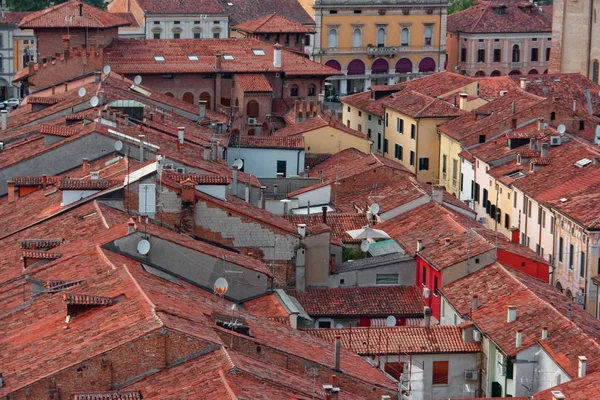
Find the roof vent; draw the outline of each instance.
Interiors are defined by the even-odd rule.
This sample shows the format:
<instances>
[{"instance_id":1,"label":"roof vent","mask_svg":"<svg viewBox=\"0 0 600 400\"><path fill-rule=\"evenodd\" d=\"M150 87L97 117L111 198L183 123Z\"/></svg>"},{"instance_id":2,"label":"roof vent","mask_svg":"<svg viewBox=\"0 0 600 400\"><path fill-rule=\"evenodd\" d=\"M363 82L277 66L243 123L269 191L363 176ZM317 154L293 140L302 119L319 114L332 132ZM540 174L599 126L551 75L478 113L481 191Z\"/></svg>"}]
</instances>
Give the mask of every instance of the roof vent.
<instances>
[{"instance_id":1,"label":"roof vent","mask_svg":"<svg viewBox=\"0 0 600 400\"><path fill-rule=\"evenodd\" d=\"M582 168L592 163L592 160L591 160L587 158L583 158L575 163L575 166Z\"/></svg>"},{"instance_id":2,"label":"roof vent","mask_svg":"<svg viewBox=\"0 0 600 400\"><path fill-rule=\"evenodd\" d=\"M568 199L566 198L562 198L559 200L563 203L567 202Z\"/></svg>"}]
</instances>

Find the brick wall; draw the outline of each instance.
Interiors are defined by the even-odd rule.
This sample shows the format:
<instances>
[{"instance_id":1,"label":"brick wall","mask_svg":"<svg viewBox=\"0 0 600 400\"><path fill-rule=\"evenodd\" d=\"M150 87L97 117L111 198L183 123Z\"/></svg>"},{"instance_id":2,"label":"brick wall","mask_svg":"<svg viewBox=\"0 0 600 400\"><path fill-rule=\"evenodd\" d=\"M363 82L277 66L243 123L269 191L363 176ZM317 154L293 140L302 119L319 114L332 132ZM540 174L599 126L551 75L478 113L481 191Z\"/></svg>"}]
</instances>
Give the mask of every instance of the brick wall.
<instances>
[{"instance_id":1,"label":"brick wall","mask_svg":"<svg viewBox=\"0 0 600 400\"><path fill-rule=\"evenodd\" d=\"M34 33L37 39L37 44L38 60L50 56L54 56L58 53L62 53L67 49L63 40L63 36L70 35L69 48L75 50L76 48L85 52L86 48L86 30L74 28L67 31L67 29L36 29ZM106 46L118 37L118 28L112 28L103 30L94 30L87 33L87 44L88 48L93 47L97 48L102 45Z\"/></svg>"},{"instance_id":2,"label":"brick wall","mask_svg":"<svg viewBox=\"0 0 600 400\"><path fill-rule=\"evenodd\" d=\"M29 86L32 86L32 92L37 88L43 88L80 76L93 71L101 70L103 65L103 58L101 54L90 54L90 57L86 57L85 54L75 53L65 57L60 57L53 60L48 63L42 64L35 64L30 67L30 76L28 79ZM56 92L64 91L64 84Z\"/></svg>"},{"instance_id":3,"label":"brick wall","mask_svg":"<svg viewBox=\"0 0 600 400\"><path fill-rule=\"evenodd\" d=\"M206 75L211 78L207 79L201 74L173 74L171 79L166 79L167 77L160 74L151 74L147 75L142 75L142 85L164 94L170 93L175 97L179 99L184 99L185 94L187 99L193 100L193 104L190 100L190 104L198 105L200 95L205 92L210 95L210 101L206 108L210 109L214 109L213 105L214 99L214 75ZM133 80L136 74L126 76ZM186 95L186 93L191 93L191 95Z\"/></svg>"}]
</instances>

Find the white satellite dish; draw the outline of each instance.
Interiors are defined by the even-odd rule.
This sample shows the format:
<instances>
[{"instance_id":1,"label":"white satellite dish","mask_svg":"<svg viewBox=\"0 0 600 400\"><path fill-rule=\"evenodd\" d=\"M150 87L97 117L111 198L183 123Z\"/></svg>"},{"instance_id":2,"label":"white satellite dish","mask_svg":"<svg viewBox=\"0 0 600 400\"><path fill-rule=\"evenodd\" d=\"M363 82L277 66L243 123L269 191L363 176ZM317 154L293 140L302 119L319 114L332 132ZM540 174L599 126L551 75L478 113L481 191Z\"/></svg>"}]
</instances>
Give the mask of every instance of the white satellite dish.
<instances>
[{"instance_id":1,"label":"white satellite dish","mask_svg":"<svg viewBox=\"0 0 600 400\"><path fill-rule=\"evenodd\" d=\"M137 248L138 253L144 255L148 254L150 250L150 243L148 240L144 239L138 243Z\"/></svg>"},{"instance_id":2,"label":"white satellite dish","mask_svg":"<svg viewBox=\"0 0 600 400\"><path fill-rule=\"evenodd\" d=\"M560 124L557 128L557 130L560 134L564 134L566 131L566 126L564 124Z\"/></svg>"},{"instance_id":3,"label":"white satellite dish","mask_svg":"<svg viewBox=\"0 0 600 400\"><path fill-rule=\"evenodd\" d=\"M90 104L93 108L94 107L98 106L99 102L99 98L97 96L93 96L90 100Z\"/></svg>"},{"instance_id":4,"label":"white satellite dish","mask_svg":"<svg viewBox=\"0 0 600 400\"><path fill-rule=\"evenodd\" d=\"M114 145L114 149L117 151L121 151L123 148L123 142L119 140L117 141L116 141Z\"/></svg>"},{"instance_id":5,"label":"white satellite dish","mask_svg":"<svg viewBox=\"0 0 600 400\"><path fill-rule=\"evenodd\" d=\"M239 171L242 168L244 163L243 160L239 159L235 159L233 163L233 167L237 168Z\"/></svg>"},{"instance_id":6,"label":"white satellite dish","mask_svg":"<svg viewBox=\"0 0 600 400\"><path fill-rule=\"evenodd\" d=\"M214 292L222 296L223 295L227 292L228 288L228 283L226 279L222 277L219 277L215 282L213 286Z\"/></svg>"},{"instance_id":7,"label":"white satellite dish","mask_svg":"<svg viewBox=\"0 0 600 400\"><path fill-rule=\"evenodd\" d=\"M109 65L105 65L107 66L104 66L102 72L106 75L110 74L111 70L111 67Z\"/></svg>"},{"instance_id":8,"label":"white satellite dish","mask_svg":"<svg viewBox=\"0 0 600 400\"><path fill-rule=\"evenodd\" d=\"M134 78L134 82L136 85L140 85L142 81L142 77L140 75L136 75Z\"/></svg>"},{"instance_id":9,"label":"white satellite dish","mask_svg":"<svg viewBox=\"0 0 600 400\"><path fill-rule=\"evenodd\" d=\"M366 253L368 251L370 244L368 241L369 240L363 240L361 243L360 247L361 251Z\"/></svg>"},{"instance_id":10,"label":"white satellite dish","mask_svg":"<svg viewBox=\"0 0 600 400\"><path fill-rule=\"evenodd\" d=\"M392 315L391 315L386 318L385 323L387 327L391 327L396 326L396 322L397 322L396 318Z\"/></svg>"},{"instance_id":11,"label":"white satellite dish","mask_svg":"<svg viewBox=\"0 0 600 400\"><path fill-rule=\"evenodd\" d=\"M372 214L378 214L380 210L379 204L375 203L370 206L370 210Z\"/></svg>"},{"instance_id":12,"label":"white satellite dish","mask_svg":"<svg viewBox=\"0 0 600 400\"><path fill-rule=\"evenodd\" d=\"M84 87L80 87L82 88L79 88L78 93L79 97L84 97L86 94L86 89Z\"/></svg>"}]
</instances>

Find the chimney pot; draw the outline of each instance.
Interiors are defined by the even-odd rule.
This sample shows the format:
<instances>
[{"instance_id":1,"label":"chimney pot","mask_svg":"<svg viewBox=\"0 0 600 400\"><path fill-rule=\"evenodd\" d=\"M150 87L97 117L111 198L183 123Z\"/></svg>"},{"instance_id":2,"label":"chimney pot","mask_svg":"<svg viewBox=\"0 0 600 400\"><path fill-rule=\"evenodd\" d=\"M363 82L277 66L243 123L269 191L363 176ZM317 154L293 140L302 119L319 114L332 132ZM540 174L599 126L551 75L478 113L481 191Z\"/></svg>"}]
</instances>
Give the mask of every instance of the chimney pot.
<instances>
[{"instance_id":1,"label":"chimney pot","mask_svg":"<svg viewBox=\"0 0 600 400\"><path fill-rule=\"evenodd\" d=\"M306 236L306 224L299 224L297 225L298 231L298 233L302 238Z\"/></svg>"},{"instance_id":2,"label":"chimney pot","mask_svg":"<svg viewBox=\"0 0 600 400\"><path fill-rule=\"evenodd\" d=\"M43 174L45 175L42 175L42 185L43 189L45 189L47 185L47 175Z\"/></svg>"},{"instance_id":3,"label":"chimney pot","mask_svg":"<svg viewBox=\"0 0 600 400\"><path fill-rule=\"evenodd\" d=\"M144 143L145 135L141 134L139 136L138 134L139 140L139 152L140 150L139 158L140 162L143 162L144 160Z\"/></svg>"},{"instance_id":4,"label":"chimney pot","mask_svg":"<svg viewBox=\"0 0 600 400\"><path fill-rule=\"evenodd\" d=\"M1 110L0 113L0 117L2 131L7 129L7 125L8 111L6 110Z\"/></svg>"},{"instance_id":5,"label":"chimney pot","mask_svg":"<svg viewBox=\"0 0 600 400\"><path fill-rule=\"evenodd\" d=\"M282 50L281 52L282 47L280 44L276 43L274 46L274 53L273 51L274 56L273 63L274 67L279 68L283 67L282 66L282 54L281 56Z\"/></svg>"},{"instance_id":6,"label":"chimney pot","mask_svg":"<svg viewBox=\"0 0 600 400\"><path fill-rule=\"evenodd\" d=\"M232 176L233 174L232 185L232 192L234 196L237 196L238 184L238 168L235 166L233 166L233 171ZM261 194L262 196L262 191Z\"/></svg>"},{"instance_id":7,"label":"chimney pot","mask_svg":"<svg viewBox=\"0 0 600 400\"><path fill-rule=\"evenodd\" d=\"M427 306L425 306L424 309L424 321L425 327L429 327L430 325L430 321L432 313L431 308Z\"/></svg>"},{"instance_id":8,"label":"chimney pot","mask_svg":"<svg viewBox=\"0 0 600 400\"><path fill-rule=\"evenodd\" d=\"M543 118L538 118L538 130L540 130L540 131L544 129L545 129L545 119Z\"/></svg>"},{"instance_id":9,"label":"chimney pot","mask_svg":"<svg viewBox=\"0 0 600 400\"><path fill-rule=\"evenodd\" d=\"M334 370L338 371L342 370L340 368L340 363L341 343L341 336L339 335L335 335L335 357Z\"/></svg>"},{"instance_id":10,"label":"chimney pot","mask_svg":"<svg viewBox=\"0 0 600 400\"><path fill-rule=\"evenodd\" d=\"M520 77L520 85L521 89L526 90L527 88L527 78L522 77L521 79Z\"/></svg>"},{"instance_id":11,"label":"chimney pot","mask_svg":"<svg viewBox=\"0 0 600 400\"><path fill-rule=\"evenodd\" d=\"M520 348L522 345L522 330L520 329L516 331L516 335L515 346L516 348Z\"/></svg>"},{"instance_id":12,"label":"chimney pot","mask_svg":"<svg viewBox=\"0 0 600 400\"><path fill-rule=\"evenodd\" d=\"M468 94L466 93L460 93L459 106L460 109L462 110L466 110L467 100Z\"/></svg>"},{"instance_id":13,"label":"chimney pot","mask_svg":"<svg viewBox=\"0 0 600 400\"><path fill-rule=\"evenodd\" d=\"M248 181L245 186L245 202L249 203L250 201L250 182Z\"/></svg>"},{"instance_id":14,"label":"chimney pot","mask_svg":"<svg viewBox=\"0 0 600 400\"><path fill-rule=\"evenodd\" d=\"M445 239L444 237L445 242L445 246L449 246L451 241L451 238L450 237L446 237Z\"/></svg>"},{"instance_id":15,"label":"chimney pot","mask_svg":"<svg viewBox=\"0 0 600 400\"><path fill-rule=\"evenodd\" d=\"M263 185L260 188L260 194L261 208L264 209L265 209L266 205L265 191L267 187Z\"/></svg>"},{"instance_id":16,"label":"chimney pot","mask_svg":"<svg viewBox=\"0 0 600 400\"><path fill-rule=\"evenodd\" d=\"M587 363L587 358L584 356L579 356L578 359L578 377L580 378L585 377L586 373Z\"/></svg>"},{"instance_id":17,"label":"chimney pot","mask_svg":"<svg viewBox=\"0 0 600 400\"><path fill-rule=\"evenodd\" d=\"M544 340L548 338L548 328L547 326L543 326L542 329L542 340Z\"/></svg>"},{"instance_id":18,"label":"chimney pot","mask_svg":"<svg viewBox=\"0 0 600 400\"><path fill-rule=\"evenodd\" d=\"M514 306L508 306L507 322L510 323L516 321L517 315L517 308Z\"/></svg>"},{"instance_id":19,"label":"chimney pot","mask_svg":"<svg viewBox=\"0 0 600 400\"><path fill-rule=\"evenodd\" d=\"M423 250L422 239L417 239L417 252L419 252Z\"/></svg>"},{"instance_id":20,"label":"chimney pot","mask_svg":"<svg viewBox=\"0 0 600 400\"><path fill-rule=\"evenodd\" d=\"M185 127L178 127L178 139L180 144L183 145L184 143L184 141Z\"/></svg>"},{"instance_id":21,"label":"chimney pot","mask_svg":"<svg viewBox=\"0 0 600 400\"><path fill-rule=\"evenodd\" d=\"M131 218L128 222L128 234L131 234L135 232L136 231L135 224L135 223Z\"/></svg>"},{"instance_id":22,"label":"chimney pot","mask_svg":"<svg viewBox=\"0 0 600 400\"><path fill-rule=\"evenodd\" d=\"M89 170L89 159L87 158L83 158L82 161L82 165L83 171L87 173Z\"/></svg>"},{"instance_id":23,"label":"chimney pot","mask_svg":"<svg viewBox=\"0 0 600 400\"><path fill-rule=\"evenodd\" d=\"M476 311L478 307L478 296L476 295L474 295L472 299L472 304L471 311Z\"/></svg>"}]
</instances>

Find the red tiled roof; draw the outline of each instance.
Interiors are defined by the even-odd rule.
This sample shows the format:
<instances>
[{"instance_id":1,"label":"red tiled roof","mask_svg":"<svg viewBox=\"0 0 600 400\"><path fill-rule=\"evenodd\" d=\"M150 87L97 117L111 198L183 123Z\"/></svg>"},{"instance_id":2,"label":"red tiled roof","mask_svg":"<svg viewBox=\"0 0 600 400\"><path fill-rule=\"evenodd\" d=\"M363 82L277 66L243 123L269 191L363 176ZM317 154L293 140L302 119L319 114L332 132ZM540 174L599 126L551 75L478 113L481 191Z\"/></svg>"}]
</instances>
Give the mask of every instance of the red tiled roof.
<instances>
[{"instance_id":1,"label":"red tiled roof","mask_svg":"<svg viewBox=\"0 0 600 400\"><path fill-rule=\"evenodd\" d=\"M378 327L331 329L312 329L307 331L320 338L334 342L337 335L341 336L341 345L361 355L406 354L476 353L481 352L481 344L477 342L464 342L462 335L462 329L456 326L446 325L434 325L429 327L421 326Z\"/></svg>"},{"instance_id":2,"label":"red tiled roof","mask_svg":"<svg viewBox=\"0 0 600 400\"><path fill-rule=\"evenodd\" d=\"M61 239L27 239L23 240L19 240L19 244L21 249L37 249L46 248L50 249L59 246L65 240Z\"/></svg>"},{"instance_id":3,"label":"red tiled roof","mask_svg":"<svg viewBox=\"0 0 600 400\"><path fill-rule=\"evenodd\" d=\"M362 92L342 97L340 100L344 105L348 105L352 106L376 116L383 117L385 111L383 107L382 103L387 100L387 96L374 100L372 97L373 86L369 91Z\"/></svg>"},{"instance_id":4,"label":"red tiled roof","mask_svg":"<svg viewBox=\"0 0 600 400\"><path fill-rule=\"evenodd\" d=\"M122 13L111 13L117 16L130 23L129 27L140 27L139 23L136 18L134 14L131 12L126 12Z\"/></svg>"},{"instance_id":5,"label":"red tiled roof","mask_svg":"<svg viewBox=\"0 0 600 400\"><path fill-rule=\"evenodd\" d=\"M568 182L556 189L565 189L569 187L577 187L579 184L588 185L579 190L572 192L563 192L560 198L548 202L552 208L578 222L588 229L596 229L600 228L600 215L598 212L600 205L600 178L597 172L591 176L587 174L585 178Z\"/></svg>"},{"instance_id":6,"label":"red tiled roof","mask_svg":"<svg viewBox=\"0 0 600 400\"><path fill-rule=\"evenodd\" d=\"M547 390L534 394L531 400L555 400L556 398L552 392L555 391L559 391L564 395L567 400L585 400L600 399L600 372L594 372L583 377L566 382Z\"/></svg>"},{"instance_id":7,"label":"red tiled roof","mask_svg":"<svg viewBox=\"0 0 600 400\"><path fill-rule=\"evenodd\" d=\"M479 88L479 93L480 97L484 99L489 100L495 99L501 97L500 94L501 91L511 91L519 88L519 84L515 83L510 77L506 76L499 77L486 77L478 78Z\"/></svg>"},{"instance_id":8,"label":"red tiled roof","mask_svg":"<svg viewBox=\"0 0 600 400\"><path fill-rule=\"evenodd\" d=\"M399 316L417 316L422 315L425 304L422 294L416 286L379 286L373 287L325 288L309 289L302 293L298 292L290 292L295 297L310 316L379 317L386 317L390 315Z\"/></svg>"},{"instance_id":9,"label":"red tiled roof","mask_svg":"<svg viewBox=\"0 0 600 400\"><path fill-rule=\"evenodd\" d=\"M370 140L367 135L359 131L350 128L333 118L319 114L315 117L306 120L301 122L289 125L275 132L273 136L280 136L285 137L300 135L312 131L323 128L328 126L366 140Z\"/></svg>"},{"instance_id":10,"label":"red tiled roof","mask_svg":"<svg viewBox=\"0 0 600 400\"><path fill-rule=\"evenodd\" d=\"M0 20L1 23L6 24L16 24L18 25L22 19L32 13L30 12L21 12L5 11L4 14L4 18Z\"/></svg>"},{"instance_id":11,"label":"red tiled roof","mask_svg":"<svg viewBox=\"0 0 600 400\"><path fill-rule=\"evenodd\" d=\"M244 302L244 305L250 314L258 317L275 318L289 318L289 312L283 307L276 294L271 293L249 301Z\"/></svg>"},{"instance_id":12,"label":"red tiled roof","mask_svg":"<svg viewBox=\"0 0 600 400\"><path fill-rule=\"evenodd\" d=\"M64 3L29 14L21 20L19 27L23 29L50 28L87 28L104 29L122 26L129 26L130 22L116 15L107 12L83 2L76 0L71 0ZM80 18L80 5L82 9L83 16Z\"/></svg>"},{"instance_id":13,"label":"red tiled roof","mask_svg":"<svg viewBox=\"0 0 600 400\"><path fill-rule=\"evenodd\" d=\"M308 59L282 48L282 68L275 67L273 63L273 45L254 39L218 39L204 40L182 39L149 40L117 39L104 49L105 62L110 65L115 72L124 74L133 73L145 74L162 73L214 73L216 66L216 54L231 55L234 59L226 59L223 55L220 62L220 71L226 73L253 73L284 72L288 75L316 75L323 76L340 75L339 71ZM252 49L262 49L266 55L255 55ZM190 54L198 56L199 61L191 61L187 58ZM154 56L163 56L166 61L156 61Z\"/></svg>"},{"instance_id":14,"label":"red tiled roof","mask_svg":"<svg viewBox=\"0 0 600 400\"><path fill-rule=\"evenodd\" d=\"M360 229L368 224L368 220L365 213L347 212L349 213L327 213L327 225L331 228L332 238L340 241L344 243L359 243L363 240L358 239L354 241L346 232L350 230ZM283 215L287 220L296 225L301 224L306 224L308 227L322 224L322 214L311 214L307 215L297 214L291 215Z\"/></svg>"},{"instance_id":15,"label":"red tiled roof","mask_svg":"<svg viewBox=\"0 0 600 400\"><path fill-rule=\"evenodd\" d=\"M189 1L167 0L135 0L140 7L145 13L150 15L155 14L225 14L224 8L215 0L199 0Z\"/></svg>"},{"instance_id":16,"label":"red tiled roof","mask_svg":"<svg viewBox=\"0 0 600 400\"><path fill-rule=\"evenodd\" d=\"M314 29L287 18L274 12L274 13L252 20L247 21L233 27L233 29L240 31L252 33L315 33Z\"/></svg>"},{"instance_id":17,"label":"red tiled roof","mask_svg":"<svg viewBox=\"0 0 600 400\"><path fill-rule=\"evenodd\" d=\"M31 96L27 96L27 103L30 104L55 104L63 100L62 98L58 97L51 97L35 96L29 95Z\"/></svg>"},{"instance_id":18,"label":"red tiled roof","mask_svg":"<svg viewBox=\"0 0 600 400\"><path fill-rule=\"evenodd\" d=\"M552 32L552 16L538 9L535 5L525 1L520 2L514 1L478 1L471 7L448 16L448 32L483 33L504 33L527 32Z\"/></svg>"},{"instance_id":19,"label":"red tiled roof","mask_svg":"<svg viewBox=\"0 0 600 400\"><path fill-rule=\"evenodd\" d=\"M221 5L229 15L230 22L230 26L235 26L243 23L246 21L254 20L269 15L275 11L280 15L304 25L309 25L314 26L315 22L297 0L220 0Z\"/></svg>"},{"instance_id":20,"label":"red tiled roof","mask_svg":"<svg viewBox=\"0 0 600 400\"><path fill-rule=\"evenodd\" d=\"M422 94L412 90L404 90L399 93L391 95L383 104L383 108L390 108L414 118L429 118L456 117L467 113L466 112L442 100Z\"/></svg>"},{"instance_id":21,"label":"red tiled roof","mask_svg":"<svg viewBox=\"0 0 600 400\"><path fill-rule=\"evenodd\" d=\"M175 181L180 183L188 179L192 180L195 184L200 185L227 185L231 183L231 181L228 177L217 175L202 174L192 173L178 173L173 171L167 170L163 170L164 177Z\"/></svg>"},{"instance_id":22,"label":"red tiled roof","mask_svg":"<svg viewBox=\"0 0 600 400\"><path fill-rule=\"evenodd\" d=\"M114 180L88 180L68 179L64 179L59 182L58 188L61 190L104 190L117 185L122 184L122 181Z\"/></svg>"},{"instance_id":23,"label":"red tiled roof","mask_svg":"<svg viewBox=\"0 0 600 400\"><path fill-rule=\"evenodd\" d=\"M55 136L69 137L74 135L78 133L78 130L62 126L40 125L39 129L41 134L47 134Z\"/></svg>"},{"instance_id":24,"label":"red tiled roof","mask_svg":"<svg viewBox=\"0 0 600 400\"><path fill-rule=\"evenodd\" d=\"M273 90L269 82L263 74L236 74L234 78L235 82L239 84L241 88L244 92L272 92Z\"/></svg>"},{"instance_id":25,"label":"red tiled roof","mask_svg":"<svg viewBox=\"0 0 600 400\"><path fill-rule=\"evenodd\" d=\"M23 176L15 177L11 179L16 187L27 186L39 186L44 184L44 176L31 176L27 177ZM55 184L59 182L61 178L57 176L50 176L45 178L46 184L51 185Z\"/></svg>"},{"instance_id":26,"label":"red tiled roof","mask_svg":"<svg viewBox=\"0 0 600 400\"><path fill-rule=\"evenodd\" d=\"M301 136L297 137L264 136L246 136L236 135L231 137L231 140L228 147L234 148L234 147L257 148L270 148L293 149L304 149L305 145L304 137Z\"/></svg>"}]
</instances>

